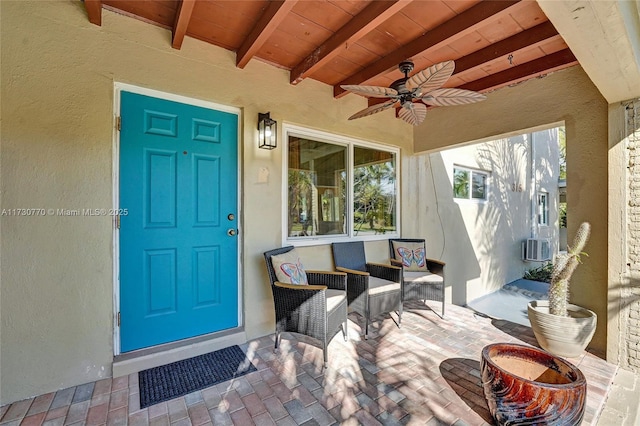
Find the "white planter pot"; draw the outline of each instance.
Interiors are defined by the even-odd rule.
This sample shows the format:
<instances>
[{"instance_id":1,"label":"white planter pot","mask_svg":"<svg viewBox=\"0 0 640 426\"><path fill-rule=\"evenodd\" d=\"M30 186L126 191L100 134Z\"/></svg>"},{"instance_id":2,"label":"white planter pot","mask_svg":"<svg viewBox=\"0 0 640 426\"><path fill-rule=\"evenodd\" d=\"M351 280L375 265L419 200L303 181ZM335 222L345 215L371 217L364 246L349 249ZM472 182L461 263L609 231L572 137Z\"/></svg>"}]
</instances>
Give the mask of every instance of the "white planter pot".
<instances>
[{"instance_id":1,"label":"white planter pot","mask_svg":"<svg viewBox=\"0 0 640 426\"><path fill-rule=\"evenodd\" d=\"M597 316L593 311L572 304L568 304L569 318L550 314L548 301L533 301L528 304L528 317L537 340L541 347L554 355L566 357L575 357L580 356L593 337L596 328Z\"/></svg>"}]
</instances>

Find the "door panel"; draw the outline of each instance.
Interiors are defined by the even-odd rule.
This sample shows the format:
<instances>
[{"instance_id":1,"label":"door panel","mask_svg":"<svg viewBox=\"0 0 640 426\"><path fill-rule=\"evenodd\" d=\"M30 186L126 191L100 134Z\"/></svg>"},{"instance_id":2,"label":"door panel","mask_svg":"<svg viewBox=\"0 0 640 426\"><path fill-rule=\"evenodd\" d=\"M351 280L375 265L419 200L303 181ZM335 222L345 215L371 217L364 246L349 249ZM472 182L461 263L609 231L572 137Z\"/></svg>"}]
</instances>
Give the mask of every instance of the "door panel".
<instances>
[{"instance_id":1,"label":"door panel","mask_svg":"<svg viewBox=\"0 0 640 426\"><path fill-rule=\"evenodd\" d=\"M143 177L146 183L143 187L143 208L146 228L155 228L168 227L173 228L176 226L177 206L176 204L177 164L176 152L170 152L145 149L145 169Z\"/></svg>"},{"instance_id":2,"label":"door panel","mask_svg":"<svg viewBox=\"0 0 640 426\"><path fill-rule=\"evenodd\" d=\"M228 235L227 229L237 229L237 115L122 91L121 96L120 171L120 208L128 210L128 215L121 217L120 240L120 265L121 351L124 352L231 328L238 325L238 250L237 237ZM233 221L227 218L233 213Z\"/></svg>"}]
</instances>

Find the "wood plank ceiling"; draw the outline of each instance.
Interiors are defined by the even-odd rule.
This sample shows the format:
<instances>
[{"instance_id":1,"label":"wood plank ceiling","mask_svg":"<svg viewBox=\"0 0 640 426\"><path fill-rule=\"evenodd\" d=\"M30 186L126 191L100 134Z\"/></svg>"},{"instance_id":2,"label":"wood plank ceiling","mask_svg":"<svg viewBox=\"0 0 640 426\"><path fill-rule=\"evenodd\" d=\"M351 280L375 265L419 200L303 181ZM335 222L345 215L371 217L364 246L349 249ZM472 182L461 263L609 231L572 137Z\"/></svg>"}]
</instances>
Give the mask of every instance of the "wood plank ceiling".
<instances>
[{"instance_id":1,"label":"wood plank ceiling","mask_svg":"<svg viewBox=\"0 0 640 426\"><path fill-rule=\"evenodd\" d=\"M242 69L250 60L260 60L289 71L291 84L297 84L307 77L333 86L336 98L347 94L339 85L356 84L387 86L403 76L396 66L403 60L410 59L415 63L415 72L442 61L453 59L457 65L454 74L444 86L486 92L578 64L577 60L534 0L333 0L327 1L286 0L84 0L90 22L101 26L101 8L130 16L172 30L172 48L181 49L185 35L236 52L236 65ZM381 101L372 99L370 105Z\"/></svg>"}]
</instances>

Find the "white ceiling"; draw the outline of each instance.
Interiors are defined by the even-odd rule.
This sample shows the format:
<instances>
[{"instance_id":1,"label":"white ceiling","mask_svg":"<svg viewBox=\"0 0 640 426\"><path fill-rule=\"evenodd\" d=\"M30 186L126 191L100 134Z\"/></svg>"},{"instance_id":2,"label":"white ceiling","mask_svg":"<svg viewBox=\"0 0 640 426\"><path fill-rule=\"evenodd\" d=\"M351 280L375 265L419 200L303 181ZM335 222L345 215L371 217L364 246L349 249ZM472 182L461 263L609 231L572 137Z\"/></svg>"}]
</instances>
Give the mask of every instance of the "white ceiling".
<instances>
[{"instance_id":1,"label":"white ceiling","mask_svg":"<svg viewBox=\"0 0 640 426\"><path fill-rule=\"evenodd\" d=\"M640 97L640 0L537 0L538 4L563 38L587 74L604 97L610 104Z\"/></svg>"}]
</instances>

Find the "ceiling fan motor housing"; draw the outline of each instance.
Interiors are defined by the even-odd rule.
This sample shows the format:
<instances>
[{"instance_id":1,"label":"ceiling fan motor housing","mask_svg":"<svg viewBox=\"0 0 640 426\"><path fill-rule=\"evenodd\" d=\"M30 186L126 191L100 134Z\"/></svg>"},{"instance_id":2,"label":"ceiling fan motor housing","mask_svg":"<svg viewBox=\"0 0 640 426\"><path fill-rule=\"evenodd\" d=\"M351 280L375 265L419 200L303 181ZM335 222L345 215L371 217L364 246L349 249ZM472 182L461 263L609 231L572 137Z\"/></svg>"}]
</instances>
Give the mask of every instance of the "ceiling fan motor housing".
<instances>
[{"instance_id":1,"label":"ceiling fan motor housing","mask_svg":"<svg viewBox=\"0 0 640 426\"><path fill-rule=\"evenodd\" d=\"M408 77L408 73L412 71L414 68L414 63L411 61L407 60L400 63L399 66L400 71L405 74L405 78Z\"/></svg>"},{"instance_id":2,"label":"ceiling fan motor housing","mask_svg":"<svg viewBox=\"0 0 640 426\"><path fill-rule=\"evenodd\" d=\"M414 69L414 63L411 61L403 61L398 65L399 70L406 76L393 82L389 87L397 91L400 95L407 95L411 92L406 88L405 84L408 78L408 74ZM406 99L402 99L402 96L401 97L401 101L403 104Z\"/></svg>"},{"instance_id":3,"label":"ceiling fan motor housing","mask_svg":"<svg viewBox=\"0 0 640 426\"><path fill-rule=\"evenodd\" d=\"M398 94L403 95L408 94L410 93L408 89L406 88L405 84L407 80L407 77L405 77L400 79L393 82L390 86L390 87L398 92Z\"/></svg>"}]
</instances>

